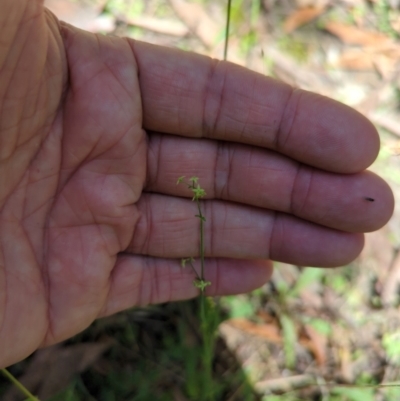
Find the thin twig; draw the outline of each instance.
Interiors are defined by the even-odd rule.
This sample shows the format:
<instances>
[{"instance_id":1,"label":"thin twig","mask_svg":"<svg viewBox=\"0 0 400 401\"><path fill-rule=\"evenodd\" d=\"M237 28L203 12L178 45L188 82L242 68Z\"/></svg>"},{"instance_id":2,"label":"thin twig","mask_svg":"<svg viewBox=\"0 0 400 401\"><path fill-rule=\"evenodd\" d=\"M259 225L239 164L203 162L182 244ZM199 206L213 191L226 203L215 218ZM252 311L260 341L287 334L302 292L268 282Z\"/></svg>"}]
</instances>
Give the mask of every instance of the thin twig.
<instances>
[{"instance_id":1,"label":"thin twig","mask_svg":"<svg viewBox=\"0 0 400 401\"><path fill-rule=\"evenodd\" d=\"M231 5L231 0L228 0L227 8L226 23L225 36L224 53L224 57L223 57L226 62L227 59L228 46L229 38L230 23Z\"/></svg>"}]
</instances>

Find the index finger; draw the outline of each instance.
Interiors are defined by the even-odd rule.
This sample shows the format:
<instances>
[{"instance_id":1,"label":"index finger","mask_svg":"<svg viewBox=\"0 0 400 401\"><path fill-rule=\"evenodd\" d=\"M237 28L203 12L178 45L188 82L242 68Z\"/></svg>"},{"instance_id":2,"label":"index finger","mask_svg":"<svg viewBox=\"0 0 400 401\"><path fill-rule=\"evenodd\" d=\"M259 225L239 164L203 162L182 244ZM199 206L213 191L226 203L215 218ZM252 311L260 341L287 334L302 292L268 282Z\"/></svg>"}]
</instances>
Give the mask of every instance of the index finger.
<instances>
[{"instance_id":1,"label":"index finger","mask_svg":"<svg viewBox=\"0 0 400 401\"><path fill-rule=\"evenodd\" d=\"M379 150L379 136L373 125L358 112L334 100L302 90L294 89L288 85L231 63L215 60L192 53L147 44L130 40L138 65L143 108L144 128L150 130L189 137L199 138L203 137L249 144L271 149L286 155L300 162L329 171L343 173L353 173L365 170L375 159Z\"/></svg>"}]
</instances>

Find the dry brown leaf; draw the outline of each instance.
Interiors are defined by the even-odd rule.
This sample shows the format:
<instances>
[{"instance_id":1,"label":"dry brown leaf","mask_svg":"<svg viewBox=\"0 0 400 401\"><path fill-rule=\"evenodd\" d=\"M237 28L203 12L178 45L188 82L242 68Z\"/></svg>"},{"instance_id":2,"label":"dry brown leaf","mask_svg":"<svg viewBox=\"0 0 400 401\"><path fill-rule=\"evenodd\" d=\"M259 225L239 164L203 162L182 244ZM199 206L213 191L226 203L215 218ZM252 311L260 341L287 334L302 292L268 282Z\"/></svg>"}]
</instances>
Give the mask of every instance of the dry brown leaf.
<instances>
[{"instance_id":1,"label":"dry brown leaf","mask_svg":"<svg viewBox=\"0 0 400 401\"><path fill-rule=\"evenodd\" d=\"M100 0L93 2L89 5L70 1L72 0L45 0L44 5L54 13L58 18L82 29L94 32L104 31L111 32L115 29L115 18L111 17L100 16L101 10L103 9L105 1L104 0Z\"/></svg>"},{"instance_id":2,"label":"dry brown leaf","mask_svg":"<svg viewBox=\"0 0 400 401\"><path fill-rule=\"evenodd\" d=\"M184 395L178 385L174 385L173 390L172 388L173 401L189 401Z\"/></svg>"},{"instance_id":3,"label":"dry brown leaf","mask_svg":"<svg viewBox=\"0 0 400 401\"><path fill-rule=\"evenodd\" d=\"M396 71L396 66L397 66L400 54L400 48L397 49L393 48L389 51L385 51L385 49L373 48L366 49L366 50L358 48L354 49L345 49L336 62L336 66L340 68L352 70L370 71L373 70L377 71L383 79L389 79Z\"/></svg>"},{"instance_id":4,"label":"dry brown leaf","mask_svg":"<svg viewBox=\"0 0 400 401\"><path fill-rule=\"evenodd\" d=\"M289 16L286 19L283 26L285 33L290 33L302 26L310 22L321 15L325 11L325 7L309 7L296 10Z\"/></svg>"},{"instance_id":5,"label":"dry brown leaf","mask_svg":"<svg viewBox=\"0 0 400 401\"><path fill-rule=\"evenodd\" d=\"M400 16L397 16L396 18L390 21L390 24L393 29L398 33L400 32Z\"/></svg>"},{"instance_id":6,"label":"dry brown leaf","mask_svg":"<svg viewBox=\"0 0 400 401\"><path fill-rule=\"evenodd\" d=\"M382 295L381 290L378 288L387 280L395 254L393 245L390 239L392 234L391 228L389 226L385 226L377 231L365 234L365 244L363 249L357 260L360 265L362 270L366 269L376 277L378 281L376 290ZM400 132L400 128L398 123L398 119L394 120L387 114L376 116L372 111L376 110L377 106L366 112L367 117L371 119L376 124L385 126L385 128L389 130L392 128L396 129L399 134ZM379 102L380 98L379 93L372 94L370 96L375 95ZM386 85L384 85L381 90L385 90ZM388 85L392 85L390 82Z\"/></svg>"},{"instance_id":7,"label":"dry brown leaf","mask_svg":"<svg viewBox=\"0 0 400 401\"><path fill-rule=\"evenodd\" d=\"M335 64L338 67L343 69L364 71L367 70L374 70L374 60L376 55L370 52L366 52L361 49L357 48L358 49L345 49L340 56Z\"/></svg>"},{"instance_id":8,"label":"dry brown leaf","mask_svg":"<svg viewBox=\"0 0 400 401\"><path fill-rule=\"evenodd\" d=\"M336 359L336 363L340 365L340 371L341 379L348 383L353 383L354 379L354 375L352 361L352 348L350 330L346 327L340 324L334 324L333 327L331 341L331 350L335 359Z\"/></svg>"},{"instance_id":9,"label":"dry brown leaf","mask_svg":"<svg viewBox=\"0 0 400 401\"><path fill-rule=\"evenodd\" d=\"M23 376L18 379L34 394L41 400L45 400L55 395L68 385L75 374L82 372L95 362L105 350L110 347L111 342L103 343L85 343L77 344L65 347L58 345L37 351ZM17 401L21 400L19 391L14 386L3 396L2 401Z\"/></svg>"},{"instance_id":10,"label":"dry brown leaf","mask_svg":"<svg viewBox=\"0 0 400 401\"><path fill-rule=\"evenodd\" d=\"M307 348L314 356L318 366L324 366L326 362L326 348L327 340L326 336L322 335L323 334L317 332L313 327L309 325L305 325L304 330L301 335L299 340L301 344Z\"/></svg>"},{"instance_id":11,"label":"dry brown leaf","mask_svg":"<svg viewBox=\"0 0 400 401\"><path fill-rule=\"evenodd\" d=\"M331 21L325 25L325 29L340 39L345 43L349 44L358 45L366 47L370 46L374 47L381 46L387 46L393 43L391 38L381 33L370 31L364 30L356 27L352 25L345 24L340 22Z\"/></svg>"},{"instance_id":12,"label":"dry brown leaf","mask_svg":"<svg viewBox=\"0 0 400 401\"><path fill-rule=\"evenodd\" d=\"M340 361L340 370L342 378L345 382L352 383L354 380L354 374L352 364L351 350L349 348L345 347L346 348L339 348L338 350L338 354Z\"/></svg>"},{"instance_id":13,"label":"dry brown leaf","mask_svg":"<svg viewBox=\"0 0 400 401\"><path fill-rule=\"evenodd\" d=\"M231 319L225 322L230 325L243 331L249 334L258 336L263 338L271 342L278 343L282 343L282 337L280 333L280 328L275 324L257 324L243 318L234 318L236 319Z\"/></svg>"},{"instance_id":14,"label":"dry brown leaf","mask_svg":"<svg viewBox=\"0 0 400 401\"><path fill-rule=\"evenodd\" d=\"M393 74L397 73L398 58L396 58L389 56L385 54L379 54L375 60L374 62L374 66L379 73L383 79L388 80L392 77L393 77Z\"/></svg>"},{"instance_id":15,"label":"dry brown leaf","mask_svg":"<svg viewBox=\"0 0 400 401\"><path fill-rule=\"evenodd\" d=\"M393 262L389 272L384 283L383 282L383 287L381 292L381 296L383 304L388 306L395 304L399 301L398 289L400 286L400 252L398 252Z\"/></svg>"},{"instance_id":16,"label":"dry brown leaf","mask_svg":"<svg viewBox=\"0 0 400 401\"><path fill-rule=\"evenodd\" d=\"M257 311L257 317L263 320L264 323L271 324L277 324L277 320L276 317L273 316L267 312L261 309L262 310Z\"/></svg>"},{"instance_id":17,"label":"dry brown leaf","mask_svg":"<svg viewBox=\"0 0 400 401\"><path fill-rule=\"evenodd\" d=\"M395 136L400 137L400 131L399 120L396 114L388 115L381 115L380 113L368 112L367 116L374 124L379 126L390 132ZM393 149L395 156L400 156L400 143L399 146ZM385 271L384 267L381 271ZM385 266L385 264L382 265Z\"/></svg>"},{"instance_id":18,"label":"dry brown leaf","mask_svg":"<svg viewBox=\"0 0 400 401\"><path fill-rule=\"evenodd\" d=\"M270 392L283 393L289 392L298 389L314 385L316 380L314 376L310 374L305 374L293 376L283 377L261 381L255 383L255 389L260 393L265 393L269 394Z\"/></svg>"},{"instance_id":19,"label":"dry brown leaf","mask_svg":"<svg viewBox=\"0 0 400 401\"><path fill-rule=\"evenodd\" d=\"M176 14L198 38L202 41L204 45L210 48L214 47L216 39L221 28L210 17L204 10L204 8L199 4L191 3L184 0L169 0L170 3Z\"/></svg>"},{"instance_id":20,"label":"dry brown leaf","mask_svg":"<svg viewBox=\"0 0 400 401\"><path fill-rule=\"evenodd\" d=\"M131 25L147 30L162 34L180 37L187 35L189 31L187 27L181 22L177 21L146 16L142 16L133 18L131 17L119 16L118 18Z\"/></svg>"},{"instance_id":21,"label":"dry brown leaf","mask_svg":"<svg viewBox=\"0 0 400 401\"><path fill-rule=\"evenodd\" d=\"M226 321L226 323L249 334L263 338L270 342L282 344L283 341L278 324L274 322L262 324L257 324L243 318L237 318ZM327 340L325 336L317 332L310 326L306 325L299 339L300 344L309 350L314 356L318 365L323 366L326 361L326 344Z\"/></svg>"},{"instance_id":22,"label":"dry brown leaf","mask_svg":"<svg viewBox=\"0 0 400 401\"><path fill-rule=\"evenodd\" d=\"M295 3L297 8L314 7L325 7L333 0L295 0Z\"/></svg>"}]
</instances>

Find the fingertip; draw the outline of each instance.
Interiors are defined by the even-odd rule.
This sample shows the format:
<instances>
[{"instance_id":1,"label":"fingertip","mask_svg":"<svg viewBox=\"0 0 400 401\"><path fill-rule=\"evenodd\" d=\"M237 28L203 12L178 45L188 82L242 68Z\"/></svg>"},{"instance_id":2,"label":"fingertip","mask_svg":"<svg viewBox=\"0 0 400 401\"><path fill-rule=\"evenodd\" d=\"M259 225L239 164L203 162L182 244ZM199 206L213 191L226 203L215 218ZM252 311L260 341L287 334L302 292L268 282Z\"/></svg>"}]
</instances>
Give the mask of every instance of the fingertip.
<instances>
[{"instance_id":1,"label":"fingertip","mask_svg":"<svg viewBox=\"0 0 400 401\"><path fill-rule=\"evenodd\" d=\"M359 256L363 249L365 241L365 237L363 233L349 233L337 232L332 234L333 238L332 239L332 243L327 246L329 248L327 253L331 257L327 257L323 263L319 264L315 264L315 266L328 267L338 267L345 266L353 262Z\"/></svg>"},{"instance_id":2,"label":"fingertip","mask_svg":"<svg viewBox=\"0 0 400 401\"><path fill-rule=\"evenodd\" d=\"M225 259L216 260L216 264L214 267L210 266L211 271L205 272L211 279L211 285L207 291L207 295L216 295L220 296L225 295L233 295L250 292L262 286L270 280L273 272L273 266L271 260L247 260Z\"/></svg>"},{"instance_id":3,"label":"fingertip","mask_svg":"<svg viewBox=\"0 0 400 401\"><path fill-rule=\"evenodd\" d=\"M375 126L364 116L356 110L333 99L303 90L294 90L286 107L280 132L282 137L278 142L282 147L281 151L306 164L332 172L343 173L355 173L363 171L373 163L378 155L380 147L380 138Z\"/></svg>"},{"instance_id":4,"label":"fingertip","mask_svg":"<svg viewBox=\"0 0 400 401\"><path fill-rule=\"evenodd\" d=\"M274 260L295 265L315 267L334 267L343 266L350 263L361 253L364 243L364 235L361 233L350 233L332 229L295 218L295 217L287 215L280 215L276 222L271 243L270 257Z\"/></svg>"},{"instance_id":5,"label":"fingertip","mask_svg":"<svg viewBox=\"0 0 400 401\"><path fill-rule=\"evenodd\" d=\"M348 166L344 173L356 173L364 170L371 166L378 156L380 149L380 137L376 128L370 120L356 110L343 105L348 109L348 121L347 135L349 135L349 139L347 144L350 155L353 159L352 164Z\"/></svg>"}]
</instances>

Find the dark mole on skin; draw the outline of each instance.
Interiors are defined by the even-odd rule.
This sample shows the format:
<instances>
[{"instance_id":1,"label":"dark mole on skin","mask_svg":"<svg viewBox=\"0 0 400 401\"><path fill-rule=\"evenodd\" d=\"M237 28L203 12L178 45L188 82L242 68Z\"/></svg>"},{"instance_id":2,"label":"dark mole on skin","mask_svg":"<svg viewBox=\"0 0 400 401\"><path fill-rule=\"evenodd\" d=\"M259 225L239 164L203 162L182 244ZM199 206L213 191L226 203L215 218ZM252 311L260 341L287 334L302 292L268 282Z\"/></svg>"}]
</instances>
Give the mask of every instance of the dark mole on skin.
<instances>
[{"instance_id":1,"label":"dark mole on skin","mask_svg":"<svg viewBox=\"0 0 400 401\"><path fill-rule=\"evenodd\" d=\"M376 200L374 198L368 197L364 197L365 200L370 202L374 202Z\"/></svg>"}]
</instances>

